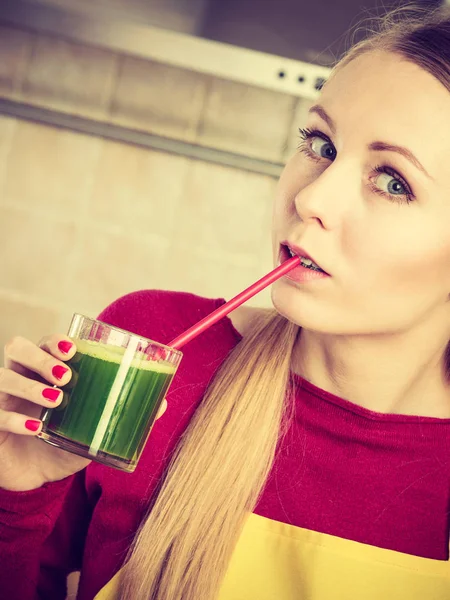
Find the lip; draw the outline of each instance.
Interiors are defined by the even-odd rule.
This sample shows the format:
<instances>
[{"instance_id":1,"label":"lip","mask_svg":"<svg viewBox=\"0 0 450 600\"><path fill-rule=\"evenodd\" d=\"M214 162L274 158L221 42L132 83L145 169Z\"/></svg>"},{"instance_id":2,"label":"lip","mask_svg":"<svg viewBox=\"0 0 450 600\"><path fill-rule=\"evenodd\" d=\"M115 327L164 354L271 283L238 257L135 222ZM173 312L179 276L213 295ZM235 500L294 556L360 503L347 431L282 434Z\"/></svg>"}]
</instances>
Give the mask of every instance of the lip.
<instances>
[{"instance_id":1,"label":"lip","mask_svg":"<svg viewBox=\"0 0 450 600\"><path fill-rule=\"evenodd\" d=\"M328 276L330 274L324 269L320 263L316 260L302 248L286 240L280 243L280 251L283 246L287 246L293 253L300 257L307 258L309 259L322 269Z\"/></svg>"}]
</instances>

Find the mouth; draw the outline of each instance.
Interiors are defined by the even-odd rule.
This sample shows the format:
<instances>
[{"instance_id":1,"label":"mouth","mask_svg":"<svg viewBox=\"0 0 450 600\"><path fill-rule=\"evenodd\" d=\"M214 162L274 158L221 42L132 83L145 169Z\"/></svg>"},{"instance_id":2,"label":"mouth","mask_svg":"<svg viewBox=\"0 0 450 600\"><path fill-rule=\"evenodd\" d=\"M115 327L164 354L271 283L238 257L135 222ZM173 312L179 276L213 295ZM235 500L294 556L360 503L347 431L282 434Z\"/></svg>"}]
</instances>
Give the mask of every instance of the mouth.
<instances>
[{"instance_id":1,"label":"mouth","mask_svg":"<svg viewBox=\"0 0 450 600\"><path fill-rule=\"evenodd\" d=\"M285 241L280 244L280 262L282 263L288 260L292 257L297 256L301 258L301 266L314 271L328 275L330 275L318 264L314 260L306 251L301 248L294 245L286 241Z\"/></svg>"}]
</instances>

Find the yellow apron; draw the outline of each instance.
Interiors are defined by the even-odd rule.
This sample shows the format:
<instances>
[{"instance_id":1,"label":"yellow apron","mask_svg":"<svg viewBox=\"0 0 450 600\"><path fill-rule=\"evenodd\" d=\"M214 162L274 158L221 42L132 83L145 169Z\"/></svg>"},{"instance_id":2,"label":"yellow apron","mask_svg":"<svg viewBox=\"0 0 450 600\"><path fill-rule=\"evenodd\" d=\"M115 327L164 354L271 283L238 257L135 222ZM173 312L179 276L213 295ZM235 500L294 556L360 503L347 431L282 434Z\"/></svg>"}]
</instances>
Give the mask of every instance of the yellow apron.
<instances>
[{"instance_id":1,"label":"yellow apron","mask_svg":"<svg viewBox=\"0 0 450 600\"><path fill-rule=\"evenodd\" d=\"M360 543L278 522L252 513L246 523L232 557L217 600L429 600L450 600L450 562L423 558ZM117 594L120 572L96 595L95 600L120 600Z\"/></svg>"}]
</instances>

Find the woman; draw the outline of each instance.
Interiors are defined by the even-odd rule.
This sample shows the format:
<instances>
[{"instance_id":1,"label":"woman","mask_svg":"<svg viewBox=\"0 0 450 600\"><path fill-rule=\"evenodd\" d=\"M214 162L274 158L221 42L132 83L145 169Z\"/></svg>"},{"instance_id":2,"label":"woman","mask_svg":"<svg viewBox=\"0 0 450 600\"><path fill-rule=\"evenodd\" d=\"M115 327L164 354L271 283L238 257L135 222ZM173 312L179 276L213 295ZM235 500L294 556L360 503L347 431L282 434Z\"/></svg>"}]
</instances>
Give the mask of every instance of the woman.
<instances>
[{"instance_id":1,"label":"woman","mask_svg":"<svg viewBox=\"0 0 450 600\"><path fill-rule=\"evenodd\" d=\"M115 598L168 600L311 599L373 600L378 598L441 599L450 597L449 557L450 457L450 187L448 182L450 93L450 12L446 9L420 14L401 10L385 19L381 30L352 48L332 72L302 134L299 150L282 173L274 205L273 252L275 264L294 253L313 259L272 286L275 311L241 308L185 347L184 357L168 397L169 410L155 425L136 472L130 475L92 463L37 441L40 407L58 405L48 397L48 384L65 386L72 375L65 365L77 349L66 336L51 335L38 346L16 337L8 345L1 378L0 445L0 592L5 599L64 598L67 573L81 568L79 600ZM181 293L144 291L118 299L99 316L101 320L165 343L224 302Z\"/></svg>"}]
</instances>

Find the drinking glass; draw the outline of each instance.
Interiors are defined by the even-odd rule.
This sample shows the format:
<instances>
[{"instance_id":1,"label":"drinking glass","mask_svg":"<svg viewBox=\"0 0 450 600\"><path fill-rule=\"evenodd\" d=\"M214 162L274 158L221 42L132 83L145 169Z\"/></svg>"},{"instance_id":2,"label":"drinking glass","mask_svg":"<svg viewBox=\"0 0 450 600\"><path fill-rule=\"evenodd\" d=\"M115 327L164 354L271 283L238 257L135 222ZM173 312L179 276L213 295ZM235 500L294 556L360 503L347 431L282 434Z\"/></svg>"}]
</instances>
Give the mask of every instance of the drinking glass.
<instances>
[{"instance_id":1,"label":"drinking glass","mask_svg":"<svg viewBox=\"0 0 450 600\"><path fill-rule=\"evenodd\" d=\"M127 472L134 472L160 406L168 390L182 357L180 351L143 337L79 314L74 314L68 333L77 348L76 354L67 363L72 371L71 381L63 387L63 401L58 407L42 410L43 429L38 436L41 440L68 451Z\"/></svg>"}]
</instances>

